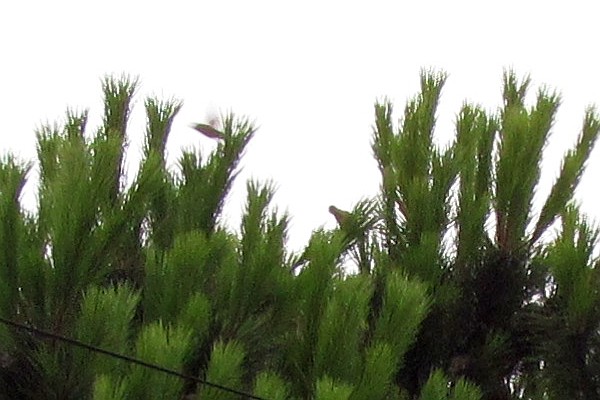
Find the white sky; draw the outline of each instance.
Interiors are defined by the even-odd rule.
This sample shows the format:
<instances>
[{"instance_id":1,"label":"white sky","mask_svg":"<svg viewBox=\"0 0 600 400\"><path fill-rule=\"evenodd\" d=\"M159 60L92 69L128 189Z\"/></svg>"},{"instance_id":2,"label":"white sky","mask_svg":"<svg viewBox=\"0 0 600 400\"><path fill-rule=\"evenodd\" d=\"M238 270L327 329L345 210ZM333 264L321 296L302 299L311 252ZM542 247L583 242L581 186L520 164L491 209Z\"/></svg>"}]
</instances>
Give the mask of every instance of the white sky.
<instances>
[{"instance_id":1,"label":"white sky","mask_svg":"<svg viewBox=\"0 0 600 400\"><path fill-rule=\"evenodd\" d=\"M418 91L420 67L441 68L449 73L438 115L438 135L443 142L452 136L454 118L464 100L477 102L494 111L500 105L502 68L513 67L520 76L530 73L535 85L546 84L561 91L563 98L544 170L544 195L556 173L561 155L578 135L586 105L600 104L600 67L598 18L600 7L596 1L312 1L74 1L57 0L51 1L4 1L0 3L0 114L2 124L0 148L16 152L24 159L34 158L34 128L43 122L60 120L68 106L91 109L90 128L98 126L102 110L100 78L111 73L139 75L142 83L131 123L132 159L137 158L144 124L143 98L149 94L182 99L185 106L174 124L168 151L174 157L183 146L210 147L210 141L187 128L190 122L204 122L208 112L231 110L254 120L261 127L244 156L243 169L224 213L237 226L244 199L246 178L272 179L278 187L274 204L292 214L291 247L298 248L306 242L313 228L335 225L326 208L331 204L348 209L362 197L375 194L380 181L370 147L375 100L387 96L395 103L396 118L400 118L406 100ZM596 182L600 171L599 150L595 151L578 194L585 212L600 218L600 197Z\"/></svg>"}]
</instances>

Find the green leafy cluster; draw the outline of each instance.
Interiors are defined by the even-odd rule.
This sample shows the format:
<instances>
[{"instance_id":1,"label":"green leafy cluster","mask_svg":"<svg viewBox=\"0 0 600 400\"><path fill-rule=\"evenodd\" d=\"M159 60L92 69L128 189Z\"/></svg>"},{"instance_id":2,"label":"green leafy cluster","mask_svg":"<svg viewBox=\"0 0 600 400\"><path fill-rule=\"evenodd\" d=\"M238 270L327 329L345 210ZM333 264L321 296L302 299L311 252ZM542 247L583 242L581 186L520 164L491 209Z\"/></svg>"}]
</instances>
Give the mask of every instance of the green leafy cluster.
<instances>
[{"instance_id":1,"label":"green leafy cluster","mask_svg":"<svg viewBox=\"0 0 600 400\"><path fill-rule=\"evenodd\" d=\"M374 199L362 200L349 212L332 207L338 228L316 230L300 255L286 250L289 217L272 208L273 185L247 182L247 200L238 234L221 223L224 202L237 175L240 160L256 129L247 119L225 114L214 149L207 155L197 150L183 151L174 170L166 167L166 144L181 102L146 99L147 126L140 169L128 184L124 172L128 121L138 81L127 78L107 78L103 83L105 109L102 126L93 133L86 128L88 113L68 111L63 125L43 126L37 131L39 175L36 212L26 212L19 200L33 166L6 155L0 162L0 316L265 399L600 399L600 296L596 244L599 232L579 211L572 197L600 130L600 120L593 109L587 110L578 143L566 153L559 175L539 211L533 207L544 152L559 103L558 95L541 89L533 106L524 104L530 79L518 80L512 71L505 74L503 106L496 115L466 103L457 115L455 140L443 149L433 144L436 110L446 75L423 71L420 94L408 102L400 124L394 124L392 103L376 103L373 150L381 172L381 193ZM0 324L0 397L30 399L238 399L240 395L192 382ZM558 224L560 228L551 240L542 240ZM356 273L349 273L348 263L356 263Z\"/></svg>"}]
</instances>

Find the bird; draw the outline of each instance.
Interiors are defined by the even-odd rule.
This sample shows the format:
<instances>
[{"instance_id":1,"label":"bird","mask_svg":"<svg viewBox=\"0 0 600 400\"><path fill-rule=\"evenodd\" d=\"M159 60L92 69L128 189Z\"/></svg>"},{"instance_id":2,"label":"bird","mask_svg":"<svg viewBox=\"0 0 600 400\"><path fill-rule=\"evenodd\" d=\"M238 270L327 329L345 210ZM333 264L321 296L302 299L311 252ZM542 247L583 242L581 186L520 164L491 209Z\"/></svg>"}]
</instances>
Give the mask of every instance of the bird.
<instances>
[{"instance_id":1,"label":"bird","mask_svg":"<svg viewBox=\"0 0 600 400\"><path fill-rule=\"evenodd\" d=\"M351 217L351 213L348 212L340 209L332 205L329 208L329 212L333 215L340 226L345 226L349 222Z\"/></svg>"},{"instance_id":2,"label":"bird","mask_svg":"<svg viewBox=\"0 0 600 400\"><path fill-rule=\"evenodd\" d=\"M223 133L214 127L210 124L195 123L190 125L190 127L196 130L204 135L209 138L214 139L223 140L225 137Z\"/></svg>"}]
</instances>

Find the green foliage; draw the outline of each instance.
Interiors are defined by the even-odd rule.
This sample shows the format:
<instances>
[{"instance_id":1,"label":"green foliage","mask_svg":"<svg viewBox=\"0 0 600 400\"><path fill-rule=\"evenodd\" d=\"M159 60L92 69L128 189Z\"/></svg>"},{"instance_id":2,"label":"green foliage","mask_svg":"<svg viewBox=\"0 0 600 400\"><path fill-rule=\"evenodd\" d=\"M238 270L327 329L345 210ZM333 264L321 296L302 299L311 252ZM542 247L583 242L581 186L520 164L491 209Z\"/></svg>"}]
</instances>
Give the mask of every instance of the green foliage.
<instances>
[{"instance_id":1,"label":"green foliage","mask_svg":"<svg viewBox=\"0 0 600 400\"><path fill-rule=\"evenodd\" d=\"M268 216L267 208L272 198L273 192L272 188L268 186L260 187L251 181L247 186L248 192L248 202L246 206L246 211L242 219L239 267L235 270L235 276L229 294L229 320L239 326L251 315L268 306L278 297L277 286L284 258L284 242L286 238L287 222L287 217L280 218L274 213Z\"/></svg>"},{"instance_id":2,"label":"green foliage","mask_svg":"<svg viewBox=\"0 0 600 400\"><path fill-rule=\"evenodd\" d=\"M261 372L256 378L254 388L254 394L257 396L274 400L285 400L289 398L289 385L280 377L276 374L269 372Z\"/></svg>"},{"instance_id":3,"label":"green foliage","mask_svg":"<svg viewBox=\"0 0 600 400\"><path fill-rule=\"evenodd\" d=\"M296 281L296 287L297 309L295 319L296 328L289 340L288 353L286 362L290 373L296 386L295 390L303 397L312 396L317 376L317 372L315 368L315 352L318 344L320 325L325 312L327 303L333 289L334 277L337 262L340 257L343 243L342 236L339 232L329 234L323 231L318 231L313 234L305 252L306 257L309 261L305 268L301 271Z\"/></svg>"},{"instance_id":4,"label":"green foliage","mask_svg":"<svg viewBox=\"0 0 600 400\"><path fill-rule=\"evenodd\" d=\"M319 330L316 351L315 366L317 376L328 376L334 379L349 382L356 382L360 376L360 368L362 364L362 356L360 351L362 339L366 327L365 323L368 311L368 305L372 291L368 280L362 274L337 283L324 312Z\"/></svg>"},{"instance_id":5,"label":"green foliage","mask_svg":"<svg viewBox=\"0 0 600 400\"><path fill-rule=\"evenodd\" d=\"M202 293L198 292L191 296L189 300L179 316L177 323L182 326L188 327L192 329L194 334L195 340L200 343L207 339L210 330L211 314L212 311L209 299Z\"/></svg>"},{"instance_id":6,"label":"green foliage","mask_svg":"<svg viewBox=\"0 0 600 400\"><path fill-rule=\"evenodd\" d=\"M348 399L353 389L351 385L343 383L336 382L328 377L324 377L317 382L315 399L320 400L343 400Z\"/></svg>"},{"instance_id":7,"label":"green foliage","mask_svg":"<svg viewBox=\"0 0 600 400\"><path fill-rule=\"evenodd\" d=\"M91 287L84 293L81 304L81 311L75 324L74 331L77 339L88 344L121 354L127 353L131 325L139 299L139 295L134 293L127 285L108 288ZM77 350L74 354L78 364L82 366L81 375L88 374L91 383L95 375L113 373L125 370L125 365L118 361L104 355L92 354L86 350Z\"/></svg>"},{"instance_id":8,"label":"green foliage","mask_svg":"<svg viewBox=\"0 0 600 400\"><path fill-rule=\"evenodd\" d=\"M539 180L543 148L546 143L560 101L558 95L548 93L544 90L539 90L536 106L528 111L523 103L529 84L529 80L519 83L512 72L505 74L505 104L501 119L502 128L499 138L499 149L496 172L495 199L497 231L496 237L499 247L506 251L513 251L520 246L530 219L530 211L534 194Z\"/></svg>"},{"instance_id":9,"label":"green foliage","mask_svg":"<svg viewBox=\"0 0 600 400\"><path fill-rule=\"evenodd\" d=\"M409 101L405 109L402 126L396 134L391 119L392 103L376 104L376 116L377 120L373 147L374 153L382 173L382 207L387 237L386 242L393 260L399 262L408 273L427 281L434 281L438 279L441 272L437 267L443 250L440 243L446 232L449 221L449 208L447 202L456 173L451 149L443 150L436 149L433 144L433 134L435 122L435 114L441 91L446 78L446 74L421 72L421 94Z\"/></svg>"},{"instance_id":10,"label":"green foliage","mask_svg":"<svg viewBox=\"0 0 600 400\"><path fill-rule=\"evenodd\" d=\"M25 258L22 254L27 252L26 228L22 219L19 200L30 167L19 163L10 155L0 160L0 219L2 223L0 230L0 312L4 315L13 315L17 313L19 302L19 287L23 277L18 276L27 272L17 268L21 257ZM5 343L11 343L6 327L0 327L0 339ZM24 260L23 264L30 260Z\"/></svg>"},{"instance_id":11,"label":"green foliage","mask_svg":"<svg viewBox=\"0 0 600 400\"><path fill-rule=\"evenodd\" d=\"M437 370L432 373L428 380L423 387L421 393L420 400L432 400L447 399L448 391L449 391L448 384L448 380L441 371Z\"/></svg>"},{"instance_id":12,"label":"green foliage","mask_svg":"<svg viewBox=\"0 0 600 400\"><path fill-rule=\"evenodd\" d=\"M217 342L214 346L208 366L206 374L206 380L212 383L238 390L242 389L243 363L245 356L245 352L241 344L234 341L229 343ZM234 400L238 398L236 394L225 392L219 389L205 386L198 393L197 399L216 400Z\"/></svg>"},{"instance_id":13,"label":"green foliage","mask_svg":"<svg viewBox=\"0 0 600 400\"><path fill-rule=\"evenodd\" d=\"M445 399L452 400L480 400L482 397L480 390L475 386L462 379L457 380L450 388L450 382L441 370L434 370L423 387L419 400L441 400Z\"/></svg>"},{"instance_id":14,"label":"green foliage","mask_svg":"<svg viewBox=\"0 0 600 400\"><path fill-rule=\"evenodd\" d=\"M509 71L504 74L503 104L497 115L465 103L456 118L456 139L443 149L434 144L436 111L447 75L423 70L420 93L409 101L398 127L392 121L394 108L389 100L376 104L372 148L381 173L381 195L358 201L350 211L329 208L339 225L333 230L316 229L304 251L292 255L286 248L289 217L272 208L273 184L247 182L247 199L239 232L232 232L221 220L225 200L239 171L240 158L256 129L247 119L223 115L213 151L207 154L194 148L181 153L174 171L166 168L166 146L174 120L183 105L178 100L145 99L147 126L138 174L130 179L124 175L128 122L138 81L127 77L104 79L104 119L93 134L87 128L88 112L68 111L63 124L43 125L37 130L38 200L36 211L25 213L19 200L32 164L20 162L10 155L0 158L0 316L266 399L595 399L600 398L600 298L597 247L600 230L580 213L572 197L600 131L600 119L592 107L586 111L582 131L574 147L565 153L559 175L539 211L532 208L542 172L540 167L560 101L559 95L542 88L531 106L525 103L531 83ZM235 394L68 345L55 338L44 338L1 325L0 330L0 397L25 399L240 398ZM561 227L553 236L550 229L558 219Z\"/></svg>"},{"instance_id":15,"label":"green foliage","mask_svg":"<svg viewBox=\"0 0 600 400\"><path fill-rule=\"evenodd\" d=\"M111 380L108 376L104 375L99 375L94 384L93 389L93 393L92 398L95 400L125 400L127 395L126 390L126 386L123 381L116 383Z\"/></svg>"},{"instance_id":16,"label":"green foliage","mask_svg":"<svg viewBox=\"0 0 600 400\"><path fill-rule=\"evenodd\" d=\"M418 282L410 280L398 273L392 273L387 277L386 288L381 313L375 327L374 340L389 344L393 353L396 357L396 363L401 366L405 353L414 342L420 325L427 314L429 305L425 286Z\"/></svg>"},{"instance_id":17,"label":"green foliage","mask_svg":"<svg viewBox=\"0 0 600 400\"><path fill-rule=\"evenodd\" d=\"M359 380L356 388L349 399L356 400L367 398L374 399L385 399L389 398L394 376L397 369L397 358L390 346L384 343L376 343L365 350L365 359L362 374Z\"/></svg>"},{"instance_id":18,"label":"green foliage","mask_svg":"<svg viewBox=\"0 0 600 400\"><path fill-rule=\"evenodd\" d=\"M539 349L545 366L540 372L540 379L551 398L567 397L574 398L596 398L600 393L600 385L598 381L598 360L596 354L598 347L598 327L600 320L600 301L598 260L594 256L594 250L597 244L599 232L597 228L589 225L585 218L581 217L577 208L570 206L561 215L562 228L558 236L545 251L544 259L553 275L552 291L547 299L548 311L543 321L548 325L547 336L540 342Z\"/></svg>"},{"instance_id":19,"label":"green foliage","mask_svg":"<svg viewBox=\"0 0 600 400\"><path fill-rule=\"evenodd\" d=\"M135 347L135 357L146 362L152 363L176 371L181 370L186 356L189 350L190 332L187 328L164 326L159 320L143 328L137 339ZM131 367L127 379L127 397L148 399L161 398L175 398L181 394L184 383L180 378L169 376L160 371L151 371L142 366L135 365Z\"/></svg>"},{"instance_id":20,"label":"green foliage","mask_svg":"<svg viewBox=\"0 0 600 400\"><path fill-rule=\"evenodd\" d=\"M210 254L209 241L204 233L198 231L194 231L176 236L172 247L161 260L151 253L147 256L144 293L145 318L150 321L162 318L169 322L175 321L193 294L202 289L205 277L203 273Z\"/></svg>"},{"instance_id":21,"label":"green foliage","mask_svg":"<svg viewBox=\"0 0 600 400\"><path fill-rule=\"evenodd\" d=\"M578 184L584 170L585 163L589 158L600 131L600 121L594 109L590 108L586 111L582 131L574 149L569 150L563 159L561 171L557 179L552 188L547 200L542 209L534 232L532 236L532 240L537 240L541 234L554 220L560 213L568 203L573 192Z\"/></svg>"},{"instance_id":22,"label":"green foliage","mask_svg":"<svg viewBox=\"0 0 600 400\"><path fill-rule=\"evenodd\" d=\"M456 219L458 230L457 258L456 262L459 267L478 261L478 256L486 244L486 221L489 215L490 209L492 162L492 151L495 134L497 130L497 122L487 116L481 108L465 104L457 118L456 125L457 134L455 155L459 170L458 208Z\"/></svg>"},{"instance_id":23,"label":"green foliage","mask_svg":"<svg viewBox=\"0 0 600 400\"><path fill-rule=\"evenodd\" d=\"M237 174L236 168L244 149L254 133L255 129L248 120L236 120L232 113L223 118L225 140L218 143L217 148L204 163L201 154L188 151L183 152L179 160L179 166L181 175L177 183L178 189L175 210L184 211L177 214L178 228L183 231L198 230L209 232L215 228L217 218L221 211L224 200L230 189L234 179Z\"/></svg>"}]
</instances>

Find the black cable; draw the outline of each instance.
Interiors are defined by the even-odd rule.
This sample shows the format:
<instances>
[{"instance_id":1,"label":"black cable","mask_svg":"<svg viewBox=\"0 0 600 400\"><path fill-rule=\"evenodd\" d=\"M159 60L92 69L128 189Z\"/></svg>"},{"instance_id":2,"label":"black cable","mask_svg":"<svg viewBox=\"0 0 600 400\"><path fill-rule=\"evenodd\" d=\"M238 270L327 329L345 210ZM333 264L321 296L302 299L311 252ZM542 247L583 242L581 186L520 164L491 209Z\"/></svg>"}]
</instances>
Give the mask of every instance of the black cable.
<instances>
[{"instance_id":1,"label":"black cable","mask_svg":"<svg viewBox=\"0 0 600 400\"><path fill-rule=\"evenodd\" d=\"M241 396L243 398L259 400L267 400L267 399L224 386L206 381L196 377L183 374L176 371L146 362L135 358L120 354L104 349L81 342L77 340L66 337L25 325L0 317L0 322L18 329L26 330L37 335L59 340L63 342L95 352L110 356L115 358L135 364L181 378L181 379L188 380Z\"/></svg>"}]
</instances>

